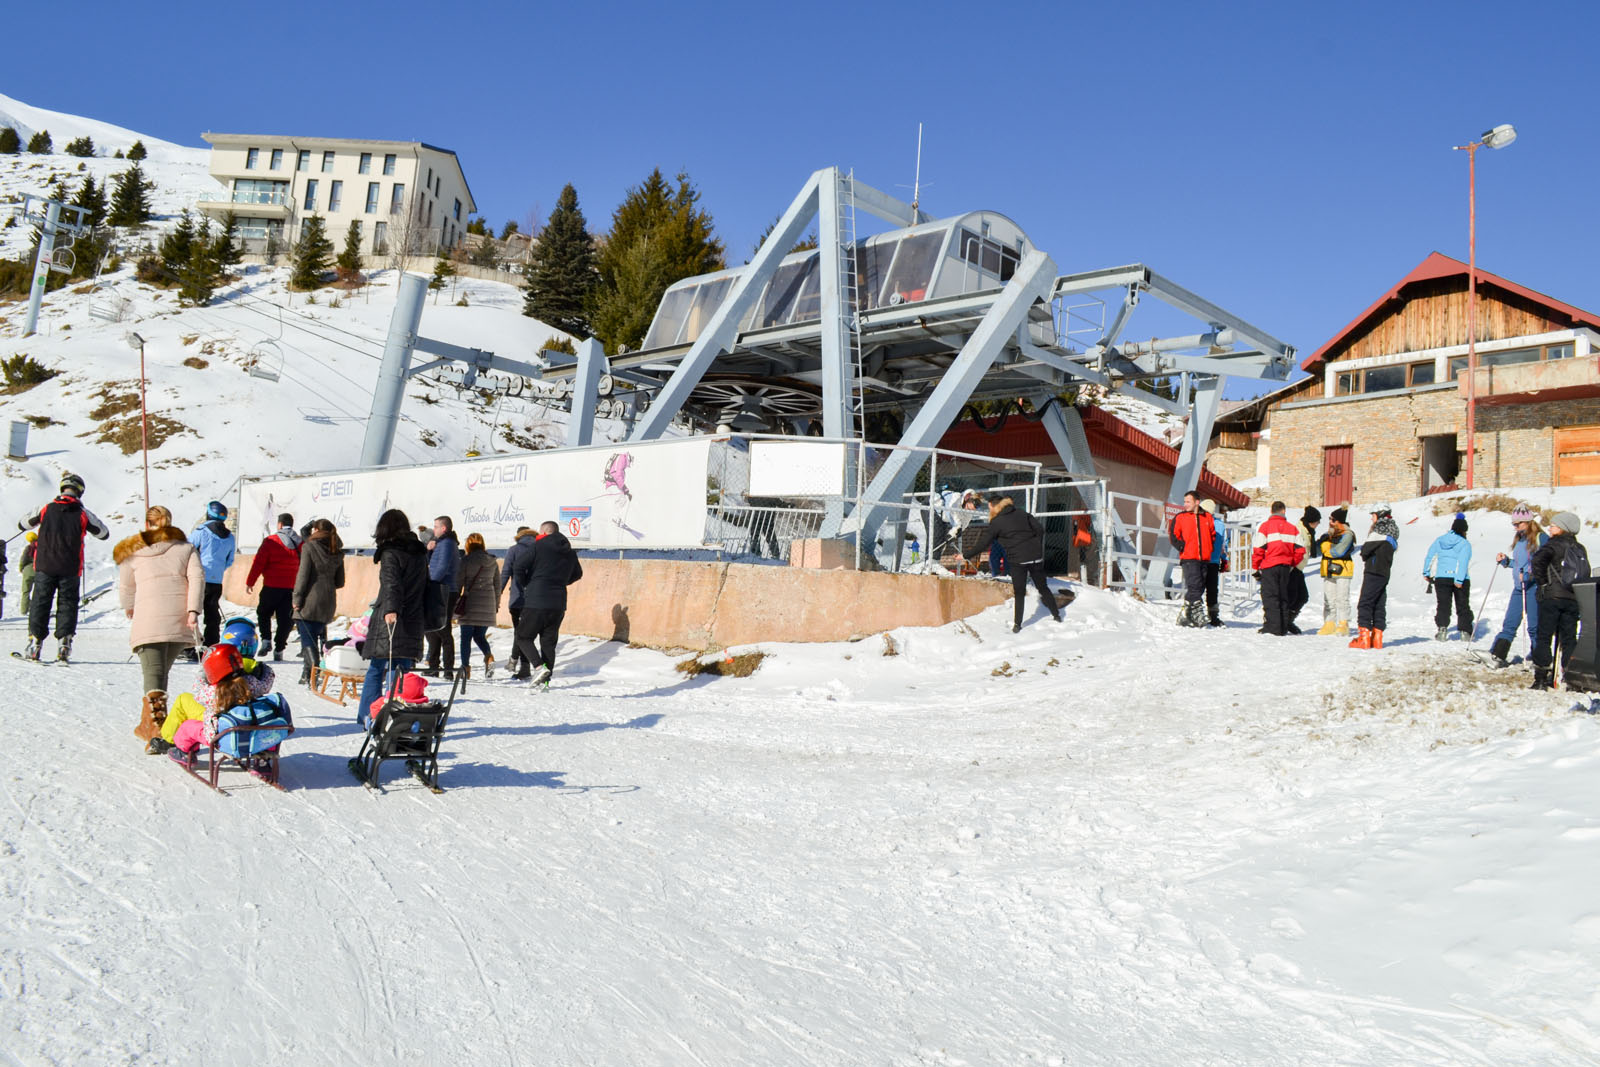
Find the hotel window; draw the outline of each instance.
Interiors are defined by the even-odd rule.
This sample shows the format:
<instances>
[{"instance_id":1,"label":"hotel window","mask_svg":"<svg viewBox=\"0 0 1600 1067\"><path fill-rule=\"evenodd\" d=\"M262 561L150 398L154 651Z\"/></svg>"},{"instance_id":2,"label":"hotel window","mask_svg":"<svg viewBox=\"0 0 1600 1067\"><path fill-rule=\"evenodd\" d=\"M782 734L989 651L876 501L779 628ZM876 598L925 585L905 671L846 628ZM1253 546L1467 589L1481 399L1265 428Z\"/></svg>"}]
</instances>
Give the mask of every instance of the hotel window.
<instances>
[{"instance_id":1,"label":"hotel window","mask_svg":"<svg viewBox=\"0 0 1600 1067\"><path fill-rule=\"evenodd\" d=\"M454 200L454 207L453 216L456 221L459 221L461 216L461 203L459 199Z\"/></svg>"},{"instance_id":2,"label":"hotel window","mask_svg":"<svg viewBox=\"0 0 1600 1067\"><path fill-rule=\"evenodd\" d=\"M399 213L403 208L405 192L405 187L404 183L394 183L392 187L390 213L392 214Z\"/></svg>"},{"instance_id":3,"label":"hotel window","mask_svg":"<svg viewBox=\"0 0 1600 1067\"><path fill-rule=\"evenodd\" d=\"M1434 361L1429 361L1416 363L1409 366L1410 379L1409 384L1414 387L1433 384L1435 380L1436 367Z\"/></svg>"},{"instance_id":4,"label":"hotel window","mask_svg":"<svg viewBox=\"0 0 1600 1067\"><path fill-rule=\"evenodd\" d=\"M433 203L430 199L427 204L427 211L425 224L431 227Z\"/></svg>"},{"instance_id":5,"label":"hotel window","mask_svg":"<svg viewBox=\"0 0 1600 1067\"><path fill-rule=\"evenodd\" d=\"M245 169L256 169L259 158L259 148L252 147L247 149L245 165Z\"/></svg>"},{"instance_id":6,"label":"hotel window","mask_svg":"<svg viewBox=\"0 0 1600 1067\"><path fill-rule=\"evenodd\" d=\"M304 210L308 212L316 212L316 203L318 184L317 180L312 179L306 182L304 198Z\"/></svg>"},{"instance_id":7,"label":"hotel window","mask_svg":"<svg viewBox=\"0 0 1600 1067\"><path fill-rule=\"evenodd\" d=\"M1405 364L1367 368L1363 373L1363 393L1384 392L1405 389L1407 380L1407 369Z\"/></svg>"},{"instance_id":8,"label":"hotel window","mask_svg":"<svg viewBox=\"0 0 1600 1067\"><path fill-rule=\"evenodd\" d=\"M380 183L374 182L368 183L365 213L371 214L375 214L377 210Z\"/></svg>"},{"instance_id":9,"label":"hotel window","mask_svg":"<svg viewBox=\"0 0 1600 1067\"><path fill-rule=\"evenodd\" d=\"M358 173L363 174L369 174L372 160L372 153L360 153L358 169Z\"/></svg>"},{"instance_id":10,"label":"hotel window","mask_svg":"<svg viewBox=\"0 0 1600 1067\"><path fill-rule=\"evenodd\" d=\"M433 174L430 166L427 170L424 185L424 186L431 188L433 180Z\"/></svg>"},{"instance_id":11,"label":"hotel window","mask_svg":"<svg viewBox=\"0 0 1600 1067\"><path fill-rule=\"evenodd\" d=\"M340 180L334 180L330 182L330 186L327 209L330 212L336 212L340 210L342 199L342 188L343 182Z\"/></svg>"},{"instance_id":12,"label":"hotel window","mask_svg":"<svg viewBox=\"0 0 1600 1067\"><path fill-rule=\"evenodd\" d=\"M310 154L309 150L299 150L297 157L297 163L296 167L297 171L306 171L309 167L309 162Z\"/></svg>"},{"instance_id":13,"label":"hotel window","mask_svg":"<svg viewBox=\"0 0 1600 1067\"><path fill-rule=\"evenodd\" d=\"M386 252L387 226L387 222L377 221L374 228L373 247L374 253L379 254Z\"/></svg>"},{"instance_id":14,"label":"hotel window","mask_svg":"<svg viewBox=\"0 0 1600 1067\"><path fill-rule=\"evenodd\" d=\"M384 157L382 173L387 176L392 176L395 172L395 168L396 154L386 154Z\"/></svg>"},{"instance_id":15,"label":"hotel window","mask_svg":"<svg viewBox=\"0 0 1600 1067\"><path fill-rule=\"evenodd\" d=\"M322 173L332 173L334 166L335 153L332 150L323 152L322 165Z\"/></svg>"},{"instance_id":16,"label":"hotel window","mask_svg":"<svg viewBox=\"0 0 1600 1067\"><path fill-rule=\"evenodd\" d=\"M282 169L283 155L283 149L273 149L271 155L269 169L276 171Z\"/></svg>"}]
</instances>

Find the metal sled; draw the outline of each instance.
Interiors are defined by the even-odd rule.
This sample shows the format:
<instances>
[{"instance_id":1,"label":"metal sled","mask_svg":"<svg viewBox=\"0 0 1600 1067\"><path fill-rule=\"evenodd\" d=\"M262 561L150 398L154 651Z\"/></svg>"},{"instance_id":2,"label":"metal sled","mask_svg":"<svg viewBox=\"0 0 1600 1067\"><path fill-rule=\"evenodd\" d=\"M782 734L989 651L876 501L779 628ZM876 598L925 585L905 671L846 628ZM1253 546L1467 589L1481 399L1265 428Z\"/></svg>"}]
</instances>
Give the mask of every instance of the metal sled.
<instances>
[{"instance_id":1,"label":"metal sled","mask_svg":"<svg viewBox=\"0 0 1600 1067\"><path fill-rule=\"evenodd\" d=\"M405 704L391 696L380 709L377 719L365 737L360 750L348 763L351 772L369 788L381 792L379 781L382 763L402 758L409 772L435 793L444 792L438 784L438 754L453 703L462 684L459 674L453 682L448 702L433 701L423 704Z\"/></svg>"},{"instance_id":2,"label":"metal sled","mask_svg":"<svg viewBox=\"0 0 1600 1067\"><path fill-rule=\"evenodd\" d=\"M219 751L218 743L228 734L267 729L283 729L276 725L238 726L221 731L211 745L197 751L195 759L187 764L178 764L188 773L221 795L229 795L219 784L220 771L224 766L233 765L246 770L256 763L256 778L281 791L287 791L280 781L280 746L252 757L238 758L228 756ZM205 769L201 770L199 757L200 752L208 752ZM288 730L293 732L292 722Z\"/></svg>"}]
</instances>

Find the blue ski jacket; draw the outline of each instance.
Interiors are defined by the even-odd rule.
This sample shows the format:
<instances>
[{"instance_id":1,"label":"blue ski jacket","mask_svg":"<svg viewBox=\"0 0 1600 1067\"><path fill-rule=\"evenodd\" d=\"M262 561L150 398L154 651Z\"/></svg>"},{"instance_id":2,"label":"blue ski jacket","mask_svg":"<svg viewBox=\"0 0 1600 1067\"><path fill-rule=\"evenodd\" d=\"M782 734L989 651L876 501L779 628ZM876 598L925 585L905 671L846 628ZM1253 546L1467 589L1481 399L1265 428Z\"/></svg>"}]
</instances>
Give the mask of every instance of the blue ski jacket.
<instances>
[{"instance_id":1,"label":"blue ski jacket","mask_svg":"<svg viewBox=\"0 0 1600 1067\"><path fill-rule=\"evenodd\" d=\"M1451 531L1439 536L1429 547L1424 564L1424 576L1436 579L1452 579L1458 582L1469 580L1469 568L1471 557L1471 546L1467 539Z\"/></svg>"},{"instance_id":2,"label":"blue ski jacket","mask_svg":"<svg viewBox=\"0 0 1600 1067\"><path fill-rule=\"evenodd\" d=\"M210 520L195 528L192 539L200 558L208 584L221 584L225 573L235 558L236 540L221 520Z\"/></svg>"},{"instance_id":3,"label":"blue ski jacket","mask_svg":"<svg viewBox=\"0 0 1600 1067\"><path fill-rule=\"evenodd\" d=\"M1511 554L1508 558L1499 562L1499 566L1511 568L1515 582L1514 589L1521 591L1534 588L1531 573L1531 556L1548 541L1548 535L1540 532L1536 543L1531 546L1526 538L1519 536L1513 546Z\"/></svg>"}]
</instances>

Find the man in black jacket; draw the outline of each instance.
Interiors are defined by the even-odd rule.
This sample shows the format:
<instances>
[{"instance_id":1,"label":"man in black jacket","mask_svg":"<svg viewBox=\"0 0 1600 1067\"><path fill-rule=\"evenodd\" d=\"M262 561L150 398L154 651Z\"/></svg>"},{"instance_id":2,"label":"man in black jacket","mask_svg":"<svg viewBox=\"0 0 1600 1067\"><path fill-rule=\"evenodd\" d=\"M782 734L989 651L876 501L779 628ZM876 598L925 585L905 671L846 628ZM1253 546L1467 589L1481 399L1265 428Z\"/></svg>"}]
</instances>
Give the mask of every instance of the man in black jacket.
<instances>
[{"instance_id":1,"label":"man in black jacket","mask_svg":"<svg viewBox=\"0 0 1600 1067\"><path fill-rule=\"evenodd\" d=\"M1026 584L1031 577L1043 603L1055 620L1060 623L1062 617L1057 602L1049 588L1043 565L1043 529L1037 518L1015 506L1009 497L989 500L989 526L966 556L970 563L997 540L1004 550L1007 567L1014 589L1014 619L1013 632L1019 632L1023 618ZM1069 604L1073 594L1067 593Z\"/></svg>"},{"instance_id":2,"label":"man in black jacket","mask_svg":"<svg viewBox=\"0 0 1600 1067\"><path fill-rule=\"evenodd\" d=\"M19 523L19 529L38 528L34 562L35 576L29 613L29 639L23 657L32 660L39 660L42 642L47 635L52 598L56 608L55 634L60 644L57 661L68 662L77 623L81 580L84 558L84 538L87 533L103 540L109 537L109 529L80 502L86 484L76 474L64 473L60 483L60 494L38 512Z\"/></svg>"},{"instance_id":3,"label":"man in black jacket","mask_svg":"<svg viewBox=\"0 0 1600 1067\"><path fill-rule=\"evenodd\" d=\"M566 612L568 600L567 587L581 579L583 575L581 564L568 539L560 533L558 523L547 521L542 524L531 550L510 563L513 572L512 581L523 590L523 608L515 630L518 650L526 662L539 664L532 678L534 685L547 687L552 674L560 625Z\"/></svg>"},{"instance_id":4,"label":"man in black jacket","mask_svg":"<svg viewBox=\"0 0 1600 1067\"><path fill-rule=\"evenodd\" d=\"M1532 653L1535 677L1530 689L1549 690L1555 682L1554 665L1558 657L1564 674L1576 645L1580 615L1571 580L1589 577L1587 550L1575 539L1582 523L1573 512L1562 512L1555 516L1549 527L1550 538L1533 555L1530 561L1530 580L1536 586L1538 610L1537 640Z\"/></svg>"},{"instance_id":5,"label":"man in black jacket","mask_svg":"<svg viewBox=\"0 0 1600 1067\"><path fill-rule=\"evenodd\" d=\"M513 544L507 552L501 572L500 587L501 593L510 586L510 594L507 604L515 635L523 608L524 588L514 577L523 557L530 555L536 542L535 531L527 527L520 527L517 531ZM520 645L514 641L512 651L508 659L507 670L513 681L527 681L531 676L531 665L521 656Z\"/></svg>"}]
</instances>

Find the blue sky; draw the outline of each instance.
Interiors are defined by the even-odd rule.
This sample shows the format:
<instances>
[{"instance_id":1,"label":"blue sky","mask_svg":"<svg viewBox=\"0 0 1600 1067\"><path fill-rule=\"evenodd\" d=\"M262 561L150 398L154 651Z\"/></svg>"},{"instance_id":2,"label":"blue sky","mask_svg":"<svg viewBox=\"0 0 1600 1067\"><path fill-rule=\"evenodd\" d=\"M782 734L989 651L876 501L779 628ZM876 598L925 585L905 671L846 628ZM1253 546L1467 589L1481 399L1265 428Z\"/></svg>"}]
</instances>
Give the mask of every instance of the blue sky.
<instances>
[{"instance_id":1,"label":"blue sky","mask_svg":"<svg viewBox=\"0 0 1600 1067\"><path fill-rule=\"evenodd\" d=\"M1501 122L1515 123L1519 141L1479 157L1479 264L1588 310L1600 310L1600 73L1593 60L1600 4L1476 3L813 4L414 3L278 6L209 3L74 6L81 25L64 78L60 52L23 52L15 43L41 33L65 41L59 18L40 5L9 14L2 91L34 105L93 117L196 146L203 130L418 139L457 150L482 211L494 224L550 209L563 183L573 181L593 228L603 229L623 192L655 167L691 173L736 263L814 169L837 163L879 188L909 196L918 121L924 122L923 206L937 216L986 207L1013 216L1065 273L1140 260L1310 353L1432 250L1467 257L1466 154L1449 150Z\"/></svg>"}]
</instances>

